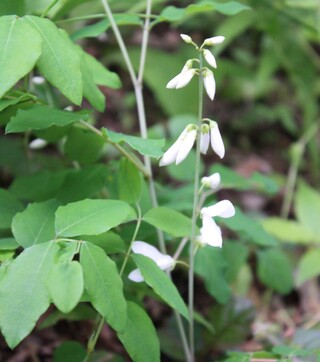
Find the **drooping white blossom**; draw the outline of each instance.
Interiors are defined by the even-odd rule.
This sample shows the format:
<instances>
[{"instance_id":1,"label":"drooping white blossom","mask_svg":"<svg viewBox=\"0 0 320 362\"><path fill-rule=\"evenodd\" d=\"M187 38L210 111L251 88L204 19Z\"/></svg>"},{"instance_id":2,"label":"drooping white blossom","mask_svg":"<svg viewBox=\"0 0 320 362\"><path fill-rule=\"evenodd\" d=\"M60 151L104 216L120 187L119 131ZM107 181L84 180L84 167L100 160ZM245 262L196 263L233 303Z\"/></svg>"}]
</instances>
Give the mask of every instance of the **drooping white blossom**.
<instances>
[{"instance_id":1,"label":"drooping white blossom","mask_svg":"<svg viewBox=\"0 0 320 362\"><path fill-rule=\"evenodd\" d=\"M213 121L210 121L210 134L211 146L214 152L221 158L223 158L225 154L225 149L223 141L220 133L219 128L217 123Z\"/></svg>"},{"instance_id":2,"label":"drooping white blossom","mask_svg":"<svg viewBox=\"0 0 320 362\"><path fill-rule=\"evenodd\" d=\"M204 57L208 64L212 66L213 68L217 68L217 64L214 56L211 52L210 50L206 49L204 49L203 52Z\"/></svg>"},{"instance_id":3,"label":"drooping white blossom","mask_svg":"<svg viewBox=\"0 0 320 362\"><path fill-rule=\"evenodd\" d=\"M196 126L191 124L186 127L171 147L165 152L160 161L159 166L165 166L174 163L177 165L181 163L188 155L193 146L197 136L197 130Z\"/></svg>"},{"instance_id":4,"label":"drooping white blossom","mask_svg":"<svg viewBox=\"0 0 320 362\"><path fill-rule=\"evenodd\" d=\"M203 80L205 89L207 94L211 100L213 100L215 95L216 89L216 85L213 72L211 70L207 69L205 69L203 73Z\"/></svg>"},{"instance_id":5,"label":"drooping white blossom","mask_svg":"<svg viewBox=\"0 0 320 362\"><path fill-rule=\"evenodd\" d=\"M145 242L141 241L134 241L132 247L132 251L136 254L141 254L151 259L158 265L161 270L170 270L175 266L175 260L171 256L163 254L155 247ZM135 282L140 282L145 281L139 269L134 269L128 276L129 279Z\"/></svg>"},{"instance_id":6,"label":"drooping white blossom","mask_svg":"<svg viewBox=\"0 0 320 362\"><path fill-rule=\"evenodd\" d=\"M202 177L201 180L201 184L207 187L213 189L211 190L215 190L219 187L221 180L220 174L217 172L209 176Z\"/></svg>"},{"instance_id":7,"label":"drooping white blossom","mask_svg":"<svg viewBox=\"0 0 320 362\"><path fill-rule=\"evenodd\" d=\"M202 227L200 230L200 234L197 238L198 243L203 246L208 245L216 247L222 247L222 235L220 227L217 225L213 219L213 217L219 216L225 218L231 217L235 215L235 209L232 203L228 200L223 200L211 206L202 208L201 211L202 223Z\"/></svg>"},{"instance_id":8,"label":"drooping white blossom","mask_svg":"<svg viewBox=\"0 0 320 362\"><path fill-rule=\"evenodd\" d=\"M200 151L202 154L206 154L209 147L210 141L210 128L208 124L205 123L201 125L200 142Z\"/></svg>"},{"instance_id":9,"label":"drooping white blossom","mask_svg":"<svg viewBox=\"0 0 320 362\"><path fill-rule=\"evenodd\" d=\"M180 73L173 78L167 83L166 88L171 89L176 89L181 88L187 85L191 80L196 73L196 69L192 68L193 62L192 60L188 60L185 64Z\"/></svg>"}]
</instances>

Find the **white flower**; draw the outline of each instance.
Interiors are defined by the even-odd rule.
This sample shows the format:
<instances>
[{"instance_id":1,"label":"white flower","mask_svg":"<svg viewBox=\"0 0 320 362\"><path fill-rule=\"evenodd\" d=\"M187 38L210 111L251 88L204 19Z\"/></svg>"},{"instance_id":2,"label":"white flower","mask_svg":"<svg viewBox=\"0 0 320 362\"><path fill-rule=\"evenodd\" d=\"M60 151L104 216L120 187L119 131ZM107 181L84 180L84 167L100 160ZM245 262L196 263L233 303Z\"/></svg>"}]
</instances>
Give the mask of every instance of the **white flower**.
<instances>
[{"instance_id":1,"label":"white flower","mask_svg":"<svg viewBox=\"0 0 320 362\"><path fill-rule=\"evenodd\" d=\"M208 245L216 247L222 247L222 235L220 227L216 225L215 221L211 218L218 216L225 218L231 217L235 215L235 209L232 203L228 200L223 200L210 207L205 207L201 209L202 224L202 228L200 230L200 234L197 238L198 243L203 246L207 244Z\"/></svg>"},{"instance_id":2,"label":"white flower","mask_svg":"<svg viewBox=\"0 0 320 362\"><path fill-rule=\"evenodd\" d=\"M170 148L165 152L160 161L159 166L165 166L175 162L176 166L177 165L182 162L187 156L192 148L197 136L197 131L194 125L188 125L183 131L178 138Z\"/></svg>"},{"instance_id":3,"label":"white flower","mask_svg":"<svg viewBox=\"0 0 320 362\"><path fill-rule=\"evenodd\" d=\"M45 78L41 76L35 76L33 77L32 78L32 83L33 83L37 85L41 85L45 83Z\"/></svg>"},{"instance_id":4,"label":"white flower","mask_svg":"<svg viewBox=\"0 0 320 362\"><path fill-rule=\"evenodd\" d=\"M46 140L39 138L37 138L35 139L29 143L29 148L33 150L36 150L44 148L48 143Z\"/></svg>"},{"instance_id":5,"label":"white flower","mask_svg":"<svg viewBox=\"0 0 320 362\"><path fill-rule=\"evenodd\" d=\"M184 42L188 44L192 44L193 43L192 38L188 35L184 34L180 34L180 36L183 40Z\"/></svg>"},{"instance_id":6,"label":"white flower","mask_svg":"<svg viewBox=\"0 0 320 362\"><path fill-rule=\"evenodd\" d=\"M222 43L225 39L225 37L223 36L217 36L209 38L208 38L204 41L203 45L208 46L217 45Z\"/></svg>"},{"instance_id":7,"label":"white flower","mask_svg":"<svg viewBox=\"0 0 320 362\"><path fill-rule=\"evenodd\" d=\"M220 185L221 179L220 175L219 173L215 173L210 176L206 177L202 177L201 179L201 183L205 186L212 189L212 190L216 190L219 185Z\"/></svg>"},{"instance_id":8,"label":"white flower","mask_svg":"<svg viewBox=\"0 0 320 362\"><path fill-rule=\"evenodd\" d=\"M235 215L235 209L232 203L228 200L223 200L221 201L220 201L214 205L207 207L202 208L201 211L201 215L206 215L212 217L220 216L221 217L225 218L229 218Z\"/></svg>"},{"instance_id":9,"label":"white flower","mask_svg":"<svg viewBox=\"0 0 320 362\"><path fill-rule=\"evenodd\" d=\"M203 73L203 80L205 89L207 94L211 100L213 100L215 95L216 87L216 85L213 73L211 70L207 69L205 69Z\"/></svg>"},{"instance_id":10,"label":"white flower","mask_svg":"<svg viewBox=\"0 0 320 362\"><path fill-rule=\"evenodd\" d=\"M210 128L208 124L205 123L201 125L200 144L200 151L202 154L206 154L209 146L210 140Z\"/></svg>"},{"instance_id":11,"label":"white flower","mask_svg":"<svg viewBox=\"0 0 320 362\"><path fill-rule=\"evenodd\" d=\"M202 227L200 230L200 234L197 238L198 243L203 246L208 245L215 247L222 247L222 235L220 227L216 225L215 221L209 216L203 214L202 219Z\"/></svg>"},{"instance_id":12,"label":"white flower","mask_svg":"<svg viewBox=\"0 0 320 362\"><path fill-rule=\"evenodd\" d=\"M183 68L180 73L173 78L167 83L166 88L173 89L178 89L186 86L191 80L196 73L196 69L192 68L193 62L192 60L188 60L185 64Z\"/></svg>"},{"instance_id":13,"label":"white flower","mask_svg":"<svg viewBox=\"0 0 320 362\"><path fill-rule=\"evenodd\" d=\"M171 256L163 254L157 250L154 246L142 241L135 241L132 246L132 251L137 254L141 254L153 260L158 266L162 270L171 270L175 264L175 260ZM139 269L134 269L128 276L129 279L135 282L140 282L145 281Z\"/></svg>"},{"instance_id":14,"label":"white flower","mask_svg":"<svg viewBox=\"0 0 320 362\"><path fill-rule=\"evenodd\" d=\"M211 146L214 152L221 158L223 158L225 154L225 149L223 141L220 133L219 128L217 123L213 121L210 121L210 132Z\"/></svg>"},{"instance_id":15,"label":"white flower","mask_svg":"<svg viewBox=\"0 0 320 362\"><path fill-rule=\"evenodd\" d=\"M210 65L214 68L217 68L217 64L214 56L211 52L210 50L206 49L204 49L203 52L205 59L209 65Z\"/></svg>"}]
</instances>

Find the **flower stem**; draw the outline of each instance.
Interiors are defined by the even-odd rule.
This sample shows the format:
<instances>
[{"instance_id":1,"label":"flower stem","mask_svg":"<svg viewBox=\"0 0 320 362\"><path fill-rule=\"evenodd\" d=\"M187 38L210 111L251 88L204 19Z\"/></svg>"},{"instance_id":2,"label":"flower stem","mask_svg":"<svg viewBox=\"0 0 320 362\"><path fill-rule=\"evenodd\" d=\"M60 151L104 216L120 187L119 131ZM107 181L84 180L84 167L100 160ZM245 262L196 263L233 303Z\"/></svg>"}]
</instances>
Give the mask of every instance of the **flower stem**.
<instances>
[{"instance_id":1,"label":"flower stem","mask_svg":"<svg viewBox=\"0 0 320 362\"><path fill-rule=\"evenodd\" d=\"M195 166L194 189L193 209L192 218L192 225L189 256L189 319L190 317L189 326L189 343L191 355L191 362L194 362L195 354L194 331L194 262L196 246L195 242L196 232L196 225L198 210L199 195L200 175L200 127L198 129L197 138L196 157ZM198 121L200 125L202 121L203 107L203 80L202 69L203 63L202 54L203 53L199 52L199 67L200 71L199 78L199 100Z\"/></svg>"}]
</instances>

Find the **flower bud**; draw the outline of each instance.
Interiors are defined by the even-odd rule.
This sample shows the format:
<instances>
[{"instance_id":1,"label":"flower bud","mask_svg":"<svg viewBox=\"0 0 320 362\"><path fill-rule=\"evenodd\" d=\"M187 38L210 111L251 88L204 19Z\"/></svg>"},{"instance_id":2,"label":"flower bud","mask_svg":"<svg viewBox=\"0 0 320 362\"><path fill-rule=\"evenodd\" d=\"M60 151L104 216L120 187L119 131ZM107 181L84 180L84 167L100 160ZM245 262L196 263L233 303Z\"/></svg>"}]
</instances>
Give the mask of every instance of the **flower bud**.
<instances>
[{"instance_id":1,"label":"flower bud","mask_svg":"<svg viewBox=\"0 0 320 362\"><path fill-rule=\"evenodd\" d=\"M202 185L206 186L207 187L213 189L211 190L216 190L220 184L221 180L220 174L219 173L215 173L210 176L206 177L202 177L201 180Z\"/></svg>"},{"instance_id":2,"label":"flower bud","mask_svg":"<svg viewBox=\"0 0 320 362\"><path fill-rule=\"evenodd\" d=\"M204 41L203 45L208 46L217 45L222 43L225 39L225 37L223 36L217 36L209 38L208 38Z\"/></svg>"},{"instance_id":3,"label":"flower bud","mask_svg":"<svg viewBox=\"0 0 320 362\"><path fill-rule=\"evenodd\" d=\"M211 146L214 152L221 158L223 158L225 154L225 149L223 141L220 133L219 128L217 123L211 120L210 125Z\"/></svg>"},{"instance_id":4,"label":"flower bud","mask_svg":"<svg viewBox=\"0 0 320 362\"><path fill-rule=\"evenodd\" d=\"M180 36L183 40L184 42L188 44L192 44L193 43L192 38L188 35L184 34L180 34Z\"/></svg>"},{"instance_id":5,"label":"flower bud","mask_svg":"<svg viewBox=\"0 0 320 362\"><path fill-rule=\"evenodd\" d=\"M208 49L204 49L203 52L205 59L209 65L210 65L214 68L217 68L217 66L215 58L212 53Z\"/></svg>"},{"instance_id":6,"label":"flower bud","mask_svg":"<svg viewBox=\"0 0 320 362\"><path fill-rule=\"evenodd\" d=\"M201 125L200 144L200 151L202 154L206 154L209 146L210 140L210 128L208 124L203 124Z\"/></svg>"},{"instance_id":7,"label":"flower bud","mask_svg":"<svg viewBox=\"0 0 320 362\"><path fill-rule=\"evenodd\" d=\"M203 76L204 86L207 94L211 100L213 100L215 95L216 87L214 76L212 71L208 69L207 68L204 72Z\"/></svg>"},{"instance_id":8,"label":"flower bud","mask_svg":"<svg viewBox=\"0 0 320 362\"><path fill-rule=\"evenodd\" d=\"M46 140L39 138L37 138L35 139L29 143L29 149L36 150L44 148L46 145L47 147L48 142Z\"/></svg>"}]
</instances>

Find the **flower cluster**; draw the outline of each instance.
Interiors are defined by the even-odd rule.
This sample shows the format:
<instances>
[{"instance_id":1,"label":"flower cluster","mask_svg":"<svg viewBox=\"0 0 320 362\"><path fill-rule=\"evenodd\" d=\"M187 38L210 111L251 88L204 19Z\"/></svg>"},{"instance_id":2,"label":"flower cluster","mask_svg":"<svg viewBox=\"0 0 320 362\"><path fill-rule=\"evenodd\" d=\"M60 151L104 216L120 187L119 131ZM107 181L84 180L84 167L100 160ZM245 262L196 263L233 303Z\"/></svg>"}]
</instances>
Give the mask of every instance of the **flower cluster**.
<instances>
[{"instance_id":1,"label":"flower cluster","mask_svg":"<svg viewBox=\"0 0 320 362\"><path fill-rule=\"evenodd\" d=\"M193 124L189 124L182 132L178 138L168 150L164 154L160 160L159 166L165 166L174 163L177 165L181 163L188 155L194 144L197 138L198 126ZM221 158L223 158L225 154L225 149L223 141L220 133L219 128L217 123L213 121L208 119L204 119L203 121L208 121L208 123L203 123L200 128L200 150L202 154L206 154L208 150L210 143L214 152Z\"/></svg>"},{"instance_id":2,"label":"flower cluster","mask_svg":"<svg viewBox=\"0 0 320 362\"><path fill-rule=\"evenodd\" d=\"M205 67L201 69L193 68L193 63L200 61L197 59L189 59L185 64L180 73L173 78L168 83L166 87L170 89L177 89L185 87L191 80L194 75L202 73L204 86L207 94L212 101L215 95L216 89L216 85L214 75L212 71L209 68ZM220 44L226 39L222 36L218 36L209 38L204 41L200 48L194 43L191 37L185 34L181 34L181 38L188 44L194 45L203 55L207 63L213 68L217 68L216 60L214 56L209 49L203 48L206 46L210 46Z\"/></svg>"}]
</instances>

